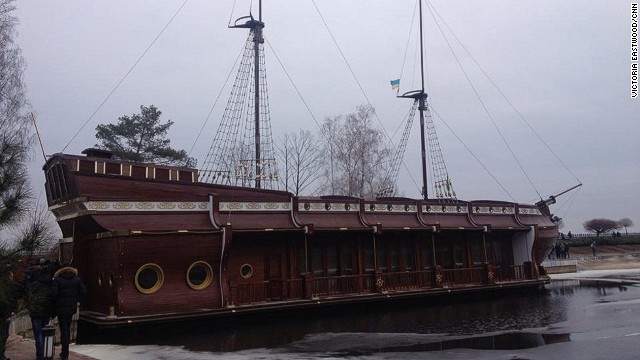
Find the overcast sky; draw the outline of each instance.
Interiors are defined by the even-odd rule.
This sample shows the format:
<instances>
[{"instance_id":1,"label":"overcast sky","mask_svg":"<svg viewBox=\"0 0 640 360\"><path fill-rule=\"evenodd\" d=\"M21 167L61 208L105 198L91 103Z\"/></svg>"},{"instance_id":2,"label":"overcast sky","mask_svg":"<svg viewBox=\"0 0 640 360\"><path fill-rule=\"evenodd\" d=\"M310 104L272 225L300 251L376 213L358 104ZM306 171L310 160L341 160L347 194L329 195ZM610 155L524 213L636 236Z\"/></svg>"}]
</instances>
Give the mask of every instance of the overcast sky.
<instances>
[{"instance_id":1,"label":"overcast sky","mask_svg":"<svg viewBox=\"0 0 640 360\"><path fill-rule=\"evenodd\" d=\"M535 187L525 177L484 111L429 12L425 14L427 65L427 88L432 106L456 135L438 118L434 119L447 167L460 200L495 199L530 203L582 182L584 188L559 198L552 210L567 222L563 231L582 232L583 221L600 216L616 220L629 216L640 227L640 98L630 99L630 1L585 1L431 0L433 6L469 52L568 168L569 172L518 117L439 20L462 65ZM19 39L27 65L25 78L31 103L37 117L47 155L61 151L178 10L184 1L83 1L18 0ZM96 143L95 126L115 122L120 115L138 113L140 105L156 105L175 124L169 133L173 148L190 149L246 39L246 30L227 28L229 21L248 14L250 0L224 1L190 0L146 55L64 152L77 154ZM311 0L264 0L265 36L273 49L266 48L273 137L299 129L319 130L274 56L275 51L319 122L326 116L351 113L366 100L334 44ZM314 0L390 136L396 131L411 102L396 98L388 82L400 76L416 0ZM399 182L403 195L420 198L416 183L420 183L418 126L416 121L405 159L408 170L401 169ZM202 162L214 135L229 92L226 88L192 154ZM412 37L401 83L403 93L418 87L414 63L415 42ZM38 152L32 167L34 187L43 190L42 157ZM511 194L511 199L456 138L464 142Z\"/></svg>"}]
</instances>

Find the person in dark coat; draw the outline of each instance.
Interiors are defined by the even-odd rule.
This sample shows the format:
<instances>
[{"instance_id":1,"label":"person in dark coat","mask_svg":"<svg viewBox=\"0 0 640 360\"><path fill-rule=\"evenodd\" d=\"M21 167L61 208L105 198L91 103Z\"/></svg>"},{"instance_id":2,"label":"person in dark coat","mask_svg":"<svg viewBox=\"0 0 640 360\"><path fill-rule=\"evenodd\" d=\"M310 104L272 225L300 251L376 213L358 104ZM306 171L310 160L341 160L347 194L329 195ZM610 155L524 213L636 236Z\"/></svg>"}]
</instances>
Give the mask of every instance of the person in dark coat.
<instances>
[{"instance_id":1,"label":"person in dark coat","mask_svg":"<svg viewBox=\"0 0 640 360\"><path fill-rule=\"evenodd\" d=\"M23 296L24 288L22 284L14 281L13 272L9 272L6 279L0 282L0 360L10 360L5 356L6 342L9 336L9 329L12 315L18 310L18 300Z\"/></svg>"},{"instance_id":2,"label":"person in dark coat","mask_svg":"<svg viewBox=\"0 0 640 360\"><path fill-rule=\"evenodd\" d=\"M73 315L76 313L79 300L86 295L86 289L82 281L77 275L77 270L69 265L58 270L54 276L58 294L55 304L55 308L61 335L61 351L60 355L62 359L67 359L69 355L70 332Z\"/></svg>"},{"instance_id":3,"label":"person in dark coat","mask_svg":"<svg viewBox=\"0 0 640 360\"><path fill-rule=\"evenodd\" d=\"M32 271L31 276L27 282L25 296L25 302L31 319L36 351L36 358L39 360L43 359L44 353L44 339L42 330L44 326L48 324L53 314L53 305L57 295L56 290L53 284L53 279L47 267L36 265L36 268Z\"/></svg>"}]
</instances>

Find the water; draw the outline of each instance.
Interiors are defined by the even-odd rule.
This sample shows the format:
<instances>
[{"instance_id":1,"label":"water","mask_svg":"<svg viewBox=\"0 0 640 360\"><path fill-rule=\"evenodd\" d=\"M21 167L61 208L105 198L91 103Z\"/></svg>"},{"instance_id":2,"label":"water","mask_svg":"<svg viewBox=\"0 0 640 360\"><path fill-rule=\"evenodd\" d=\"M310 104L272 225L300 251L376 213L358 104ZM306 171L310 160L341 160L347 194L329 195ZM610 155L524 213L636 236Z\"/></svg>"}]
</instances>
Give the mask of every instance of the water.
<instances>
[{"instance_id":1,"label":"water","mask_svg":"<svg viewBox=\"0 0 640 360\"><path fill-rule=\"evenodd\" d=\"M414 355L422 359L427 354L435 354L437 358L446 354L472 351L474 359L488 350L509 351L551 346L571 346L572 342L588 341L594 343L601 340L623 338L640 334L639 325L627 321L630 315L637 316L640 311L640 286L635 284L635 279L621 281L567 280L553 281L542 290L493 294L489 296L473 295L473 299L459 297L454 299L423 299L418 301L392 302L375 306L357 305L350 308L326 308L245 319L231 323L227 321L211 321L131 330L123 334L85 338L85 341L100 341L121 345L110 348L107 358L116 359L115 354L119 351L129 355L152 354L158 358L163 354L172 354L166 358L185 359L208 359L233 356L240 359L317 358L394 358L392 354ZM98 358L101 346L78 346L77 350Z\"/></svg>"}]
</instances>

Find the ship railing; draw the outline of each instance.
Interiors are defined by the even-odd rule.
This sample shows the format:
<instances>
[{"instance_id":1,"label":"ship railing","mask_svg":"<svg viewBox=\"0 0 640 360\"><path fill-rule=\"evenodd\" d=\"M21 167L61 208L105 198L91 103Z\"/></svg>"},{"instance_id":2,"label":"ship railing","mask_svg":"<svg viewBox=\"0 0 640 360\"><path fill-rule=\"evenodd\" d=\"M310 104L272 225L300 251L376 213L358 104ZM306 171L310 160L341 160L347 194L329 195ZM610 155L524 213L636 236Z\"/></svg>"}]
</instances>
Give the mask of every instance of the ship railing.
<instances>
[{"instance_id":1,"label":"ship railing","mask_svg":"<svg viewBox=\"0 0 640 360\"><path fill-rule=\"evenodd\" d=\"M476 284L483 284L485 277L485 269L481 267L475 267L473 268L445 269L442 269L441 271L443 279L443 284L446 286L467 285Z\"/></svg>"},{"instance_id":2,"label":"ship railing","mask_svg":"<svg viewBox=\"0 0 640 360\"><path fill-rule=\"evenodd\" d=\"M509 265L502 274L502 275L501 279L505 281L522 280L527 278L525 270L525 267L522 265Z\"/></svg>"},{"instance_id":3,"label":"ship railing","mask_svg":"<svg viewBox=\"0 0 640 360\"><path fill-rule=\"evenodd\" d=\"M408 272L386 273L381 274L380 279L383 281L377 282L378 286L384 291L399 291L426 288L430 288L432 285L432 271L406 271Z\"/></svg>"},{"instance_id":4,"label":"ship railing","mask_svg":"<svg viewBox=\"0 0 640 360\"><path fill-rule=\"evenodd\" d=\"M244 305L256 303L265 302L267 298L267 287L268 281L261 281L263 282L243 283L238 283L230 284L230 305Z\"/></svg>"},{"instance_id":5,"label":"ship railing","mask_svg":"<svg viewBox=\"0 0 640 360\"><path fill-rule=\"evenodd\" d=\"M233 305L245 305L269 301L278 301L292 299L298 299L302 298L302 279L297 279L285 280L275 279L267 281L246 283L234 283L230 284L230 303Z\"/></svg>"},{"instance_id":6,"label":"ship railing","mask_svg":"<svg viewBox=\"0 0 640 360\"><path fill-rule=\"evenodd\" d=\"M370 286L373 282L369 279L371 275L366 274L364 275L350 275L321 277L314 277L311 284L312 288L311 292L313 297L322 296L327 296L343 294L351 294L356 293L369 292L372 290Z\"/></svg>"}]
</instances>

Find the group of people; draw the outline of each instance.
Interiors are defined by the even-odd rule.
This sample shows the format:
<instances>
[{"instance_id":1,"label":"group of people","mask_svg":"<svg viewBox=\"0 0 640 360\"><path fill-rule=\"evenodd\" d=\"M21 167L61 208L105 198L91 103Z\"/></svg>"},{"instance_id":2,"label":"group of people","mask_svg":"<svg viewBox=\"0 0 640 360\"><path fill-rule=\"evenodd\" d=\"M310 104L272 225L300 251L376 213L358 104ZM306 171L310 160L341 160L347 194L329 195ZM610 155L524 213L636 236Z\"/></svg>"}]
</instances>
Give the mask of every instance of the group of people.
<instances>
[{"instance_id":1,"label":"group of people","mask_svg":"<svg viewBox=\"0 0 640 360\"><path fill-rule=\"evenodd\" d=\"M44 342L43 329L53 319L57 316L61 337L61 346L60 359L68 359L72 319L77 310L78 303L86 293L86 289L78 274L77 270L70 266L61 266L56 262L41 259L29 263L24 274L24 281L18 281L10 280L7 287L13 292L12 301L2 313L6 320L3 327L1 342L0 360L8 360L4 355L4 347L8 333L10 313L16 310L18 299L23 298L31 320L36 352L36 359L41 360L44 356Z\"/></svg>"},{"instance_id":2,"label":"group of people","mask_svg":"<svg viewBox=\"0 0 640 360\"><path fill-rule=\"evenodd\" d=\"M564 241L557 241L555 245L550 251L548 255L548 259L553 260L568 259L570 256L569 251L570 247L568 243Z\"/></svg>"}]
</instances>

